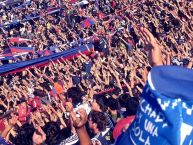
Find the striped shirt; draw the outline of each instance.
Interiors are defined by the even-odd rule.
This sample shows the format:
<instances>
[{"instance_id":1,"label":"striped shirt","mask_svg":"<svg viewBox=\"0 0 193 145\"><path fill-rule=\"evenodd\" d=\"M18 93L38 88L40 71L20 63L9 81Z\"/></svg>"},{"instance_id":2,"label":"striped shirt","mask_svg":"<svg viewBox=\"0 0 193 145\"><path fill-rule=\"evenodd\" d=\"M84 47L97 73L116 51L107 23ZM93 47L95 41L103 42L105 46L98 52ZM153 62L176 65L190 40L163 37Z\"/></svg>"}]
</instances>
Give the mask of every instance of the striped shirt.
<instances>
[{"instance_id":1,"label":"striped shirt","mask_svg":"<svg viewBox=\"0 0 193 145\"><path fill-rule=\"evenodd\" d=\"M113 120L109 114L108 113L104 113L107 119L107 127L111 129L113 129L115 125Z\"/></svg>"},{"instance_id":2,"label":"striped shirt","mask_svg":"<svg viewBox=\"0 0 193 145\"><path fill-rule=\"evenodd\" d=\"M79 140L78 135L77 134L73 134L73 135L62 141L61 141L59 145L73 145L78 144Z\"/></svg>"}]
</instances>

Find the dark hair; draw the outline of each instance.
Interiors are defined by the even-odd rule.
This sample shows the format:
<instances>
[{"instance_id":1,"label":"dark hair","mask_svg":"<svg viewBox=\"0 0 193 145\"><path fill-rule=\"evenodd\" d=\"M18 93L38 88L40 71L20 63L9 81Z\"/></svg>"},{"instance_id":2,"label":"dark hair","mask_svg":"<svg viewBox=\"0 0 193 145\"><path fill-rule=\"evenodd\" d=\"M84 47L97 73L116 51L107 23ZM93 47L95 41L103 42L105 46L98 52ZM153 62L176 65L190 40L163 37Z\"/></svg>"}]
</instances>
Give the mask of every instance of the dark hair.
<instances>
[{"instance_id":1,"label":"dark hair","mask_svg":"<svg viewBox=\"0 0 193 145\"><path fill-rule=\"evenodd\" d=\"M126 115L129 116L135 115L137 111L137 109L139 105L139 98L137 97L131 97L127 100L126 105Z\"/></svg>"},{"instance_id":2,"label":"dark hair","mask_svg":"<svg viewBox=\"0 0 193 145\"><path fill-rule=\"evenodd\" d=\"M119 87L115 86L113 92L112 90L112 94L117 95L115 96L119 96L121 92L121 89Z\"/></svg>"},{"instance_id":3,"label":"dark hair","mask_svg":"<svg viewBox=\"0 0 193 145\"><path fill-rule=\"evenodd\" d=\"M62 129L61 131L60 129L60 137L62 140L66 139L71 136L71 129L68 125L67 127Z\"/></svg>"},{"instance_id":4,"label":"dark hair","mask_svg":"<svg viewBox=\"0 0 193 145\"><path fill-rule=\"evenodd\" d=\"M3 102L4 101L6 100L6 97L3 95L1 95L0 98Z\"/></svg>"},{"instance_id":5,"label":"dark hair","mask_svg":"<svg viewBox=\"0 0 193 145\"><path fill-rule=\"evenodd\" d=\"M146 67L146 68L149 73L151 71L151 67L149 66Z\"/></svg>"},{"instance_id":6,"label":"dark hair","mask_svg":"<svg viewBox=\"0 0 193 145\"><path fill-rule=\"evenodd\" d=\"M118 110L119 108L119 103L117 99L111 97L109 98L108 99L108 107L112 110Z\"/></svg>"},{"instance_id":7,"label":"dark hair","mask_svg":"<svg viewBox=\"0 0 193 145\"><path fill-rule=\"evenodd\" d=\"M0 109L2 112L1 114L0 112L0 116L4 114L6 112L6 108L2 105L0 105Z\"/></svg>"},{"instance_id":8,"label":"dark hair","mask_svg":"<svg viewBox=\"0 0 193 145\"><path fill-rule=\"evenodd\" d=\"M9 120L11 117L11 115L12 111L7 111L6 113L6 108L4 113L0 115L0 120L6 118Z\"/></svg>"},{"instance_id":9,"label":"dark hair","mask_svg":"<svg viewBox=\"0 0 193 145\"><path fill-rule=\"evenodd\" d=\"M119 103L121 107L126 107L126 103L130 96L127 94L123 94L119 96L121 97L118 98Z\"/></svg>"},{"instance_id":10,"label":"dark hair","mask_svg":"<svg viewBox=\"0 0 193 145\"><path fill-rule=\"evenodd\" d=\"M18 102L18 104L27 103L24 96L22 96L22 97Z\"/></svg>"},{"instance_id":11,"label":"dark hair","mask_svg":"<svg viewBox=\"0 0 193 145\"><path fill-rule=\"evenodd\" d=\"M13 138L12 142L16 145L33 145L33 143L32 138L35 130L33 126L29 124L25 124L21 126L17 131L17 136L14 138Z\"/></svg>"},{"instance_id":12,"label":"dark hair","mask_svg":"<svg viewBox=\"0 0 193 145\"><path fill-rule=\"evenodd\" d=\"M192 47L189 53L190 53L193 58L193 47Z\"/></svg>"},{"instance_id":13,"label":"dark hair","mask_svg":"<svg viewBox=\"0 0 193 145\"><path fill-rule=\"evenodd\" d=\"M47 89L48 88L50 84L48 80L45 80L44 82L39 85L45 89Z\"/></svg>"},{"instance_id":14,"label":"dark hair","mask_svg":"<svg viewBox=\"0 0 193 145\"><path fill-rule=\"evenodd\" d=\"M53 80L54 82L58 82L58 77L56 76Z\"/></svg>"},{"instance_id":15,"label":"dark hair","mask_svg":"<svg viewBox=\"0 0 193 145\"><path fill-rule=\"evenodd\" d=\"M184 67L187 67L190 61L188 60L190 59L184 58L186 59L182 59L181 62L182 62Z\"/></svg>"},{"instance_id":16,"label":"dark hair","mask_svg":"<svg viewBox=\"0 0 193 145\"><path fill-rule=\"evenodd\" d=\"M91 111L88 117L89 119L93 121L93 122L97 124L97 129L98 127L99 131L104 131L106 129L107 123L107 119L104 113L102 112L95 111Z\"/></svg>"},{"instance_id":17,"label":"dark hair","mask_svg":"<svg viewBox=\"0 0 193 145\"><path fill-rule=\"evenodd\" d=\"M77 87L72 87L68 89L67 92L67 97L72 99L72 103L75 105L76 105L82 102L82 98L83 94L79 88Z\"/></svg>"},{"instance_id":18,"label":"dark hair","mask_svg":"<svg viewBox=\"0 0 193 145\"><path fill-rule=\"evenodd\" d=\"M44 131L46 135L46 139L45 143L48 145L53 145L58 144L60 140L60 136L59 131L60 133L60 128L58 124L55 122L50 122L46 124L43 128Z\"/></svg>"},{"instance_id":19,"label":"dark hair","mask_svg":"<svg viewBox=\"0 0 193 145\"><path fill-rule=\"evenodd\" d=\"M33 94L36 96L43 97L46 95L44 91L37 89L36 88Z\"/></svg>"},{"instance_id":20,"label":"dark hair","mask_svg":"<svg viewBox=\"0 0 193 145\"><path fill-rule=\"evenodd\" d=\"M107 99L105 95L99 94L101 95L95 95L94 94L93 99L97 101L96 102L100 107L100 109L104 112L108 111L107 110Z\"/></svg>"}]
</instances>

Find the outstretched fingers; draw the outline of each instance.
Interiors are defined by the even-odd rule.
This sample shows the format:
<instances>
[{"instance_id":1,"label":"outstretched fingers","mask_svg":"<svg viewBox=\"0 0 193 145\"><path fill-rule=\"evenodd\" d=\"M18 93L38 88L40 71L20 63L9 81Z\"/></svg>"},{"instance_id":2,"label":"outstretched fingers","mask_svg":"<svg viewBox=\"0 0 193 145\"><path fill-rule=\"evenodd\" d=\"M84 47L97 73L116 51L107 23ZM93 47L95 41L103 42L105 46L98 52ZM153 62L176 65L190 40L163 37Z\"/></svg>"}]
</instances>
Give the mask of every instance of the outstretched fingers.
<instances>
[{"instance_id":1,"label":"outstretched fingers","mask_svg":"<svg viewBox=\"0 0 193 145\"><path fill-rule=\"evenodd\" d=\"M140 28L140 34L142 39L144 43L144 44L148 44L150 41L150 37L148 37L148 35L144 32L144 28Z\"/></svg>"},{"instance_id":2,"label":"outstretched fingers","mask_svg":"<svg viewBox=\"0 0 193 145\"><path fill-rule=\"evenodd\" d=\"M150 31L146 28L142 28L143 31L145 36L148 38L149 42L154 43L158 42L157 41L156 39Z\"/></svg>"}]
</instances>

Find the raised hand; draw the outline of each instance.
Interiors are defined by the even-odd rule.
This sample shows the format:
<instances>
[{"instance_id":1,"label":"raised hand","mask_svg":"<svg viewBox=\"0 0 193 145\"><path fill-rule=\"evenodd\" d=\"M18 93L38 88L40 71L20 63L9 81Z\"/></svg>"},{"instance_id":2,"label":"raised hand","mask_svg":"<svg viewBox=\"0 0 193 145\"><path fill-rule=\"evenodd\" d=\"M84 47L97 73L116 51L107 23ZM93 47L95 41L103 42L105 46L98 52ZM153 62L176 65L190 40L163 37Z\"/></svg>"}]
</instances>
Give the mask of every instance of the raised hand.
<instances>
[{"instance_id":1,"label":"raised hand","mask_svg":"<svg viewBox=\"0 0 193 145\"><path fill-rule=\"evenodd\" d=\"M4 124L5 124L6 127L9 127L7 126L12 127L17 123L17 116L12 116L9 120L5 120Z\"/></svg>"},{"instance_id":2,"label":"raised hand","mask_svg":"<svg viewBox=\"0 0 193 145\"><path fill-rule=\"evenodd\" d=\"M63 111L62 113L59 109L58 111L57 109L56 114L58 117L59 118L61 118L63 115Z\"/></svg>"},{"instance_id":3,"label":"raised hand","mask_svg":"<svg viewBox=\"0 0 193 145\"><path fill-rule=\"evenodd\" d=\"M33 144L34 145L41 145L46 139L46 135L43 130L42 130L40 126L38 126L37 128L36 126L36 131L34 133L32 138Z\"/></svg>"},{"instance_id":4,"label":"raised hand","mask_svg":"<svg viewBox=\"0 0 193 145\"><path fill-rule=\"evenodd\" d=\"M72 112L73 110L73 106L71 102L66 102L66 107L65 107L67 112Z\"/></svg>"},{"instance_id":5,"label":"raised hand","mask_svg":"<svg viewBox=\"0 0 193 145\"><path fill-rule=\"evenodd\" d=\"M73 122L73 126L76 128L80 128L84 126L86 123L88 119L87 120L88 117L86 113L85 109L82 108L80 109L75 113L79 115L79 117L76 116L78 115L74 116L71 115L71 118Z\"/></svg>"},{"instance_id":6,"label":"raised hand","mask_svg":"<svg viewBox=\"0 0 193 145\"><path fill-rule=\"evenodd\" d=\"M142 39L144 44L144 48L147 50L149 50L149 61L152 66L154 66L163 65L162 60L161 50L161 46L157 40L151 33L148 29L144 28L141 28L140 31L140 35Z\"/></svg>"},{"instance_id":7,"label":"raised hand","mask_svg":"<svg viewBox=\"0 0 193 145\"><path fill-rule=\"evenodd\" d=\"M140 35L143 41L144 45L144 47L148 49L148 50L151 49L160 49L160 47L157 40L151 33L148 29L144 28L141 28L140 30L141 34L140 32L141 35Z\"/></svg>"},{"instance_id":8,"label":"raised hand","mask_svg":"<svg viewBox=\"0 0 193 145\"><path fill-rule=\"evenodd\" d=\"M12 116L9 120L5 120L4 122L5 128L1 134L1 136L5 138L5 136L6 138L9 132L17 122L17 116Z\"/></svg>"}]
</instances>

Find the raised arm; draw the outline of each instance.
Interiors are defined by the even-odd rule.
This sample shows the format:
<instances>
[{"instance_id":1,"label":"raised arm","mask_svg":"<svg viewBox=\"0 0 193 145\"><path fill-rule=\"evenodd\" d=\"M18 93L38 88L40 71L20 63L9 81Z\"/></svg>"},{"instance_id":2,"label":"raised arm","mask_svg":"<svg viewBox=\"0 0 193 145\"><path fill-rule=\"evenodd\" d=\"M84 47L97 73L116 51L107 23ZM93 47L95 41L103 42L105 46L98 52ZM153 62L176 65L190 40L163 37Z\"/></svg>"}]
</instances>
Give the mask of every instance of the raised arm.
<instances>
[{"instance_id":1,"label":"raised arm","mask_svg":"<svg viewBox=\"0 0 193 145\"><path fill-rule=\"evenodd\" d=\"M156 66L163 65L162 58L161 50L161 46L157 40L151 33L148 29L144 28L141 28L140 30L140 34L142 39L144 43L144 48L149 50L149 62L152 66Z\"/></svg>"}]
</instances>

